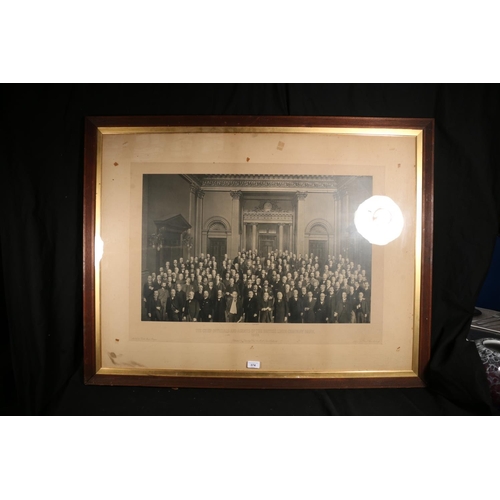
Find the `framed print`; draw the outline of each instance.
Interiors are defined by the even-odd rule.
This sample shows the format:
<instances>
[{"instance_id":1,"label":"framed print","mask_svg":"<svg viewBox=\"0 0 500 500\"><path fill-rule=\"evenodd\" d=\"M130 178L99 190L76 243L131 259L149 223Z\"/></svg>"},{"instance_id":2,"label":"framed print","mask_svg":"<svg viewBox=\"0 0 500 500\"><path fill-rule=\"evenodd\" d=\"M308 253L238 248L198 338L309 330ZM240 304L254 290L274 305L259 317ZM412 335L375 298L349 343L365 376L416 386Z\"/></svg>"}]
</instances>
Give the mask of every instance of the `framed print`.
<instances>
[{"instance_id":1,"label":"framed print","mask_svg":"<svg viewBox=\"0 0 500 500\"><path fill-rule=\"evenodd\" d=\"M90 384L260 388L413 387L424 385L424 371L430 355L431 293L433 213L433 123L431 119L320 117L157 116L153 117L88 117L85 124L84 215L84 353L85 383Z\"/></svg>"}]
</instances>

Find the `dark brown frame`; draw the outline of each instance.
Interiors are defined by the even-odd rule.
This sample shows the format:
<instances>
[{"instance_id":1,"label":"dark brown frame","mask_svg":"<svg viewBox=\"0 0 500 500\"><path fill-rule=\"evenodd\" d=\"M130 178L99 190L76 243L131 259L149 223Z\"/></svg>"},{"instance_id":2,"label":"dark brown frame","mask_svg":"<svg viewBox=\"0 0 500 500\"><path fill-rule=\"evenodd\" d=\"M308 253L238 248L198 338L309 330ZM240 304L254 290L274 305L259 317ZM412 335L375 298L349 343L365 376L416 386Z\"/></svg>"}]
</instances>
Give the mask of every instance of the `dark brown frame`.
<instances>
[{"instance_id":1,"label":"dark brown frame","mask_svg":"<svg viewBox=\"0 0 500 500\"><path fill-rule=\"evenodd\" d=\"M384 118L277 116L137 116L131 117L120 116L116 117L87 117L85 123L83 226L83 288L84 338L84 383L94 385L161 386L166 387L271 388L341 388L402 387L421 387L425 385L425 373L430 357L432 286L433 206L434 200L433 166L434 158L434 120L425 118ZM95 286L94 263L95 256L94 239L96 223L96 173L99 127L171 127L176 126L219 127L335 127L417 129L423 131L422 208L422 233L420 317L418 377L330 378L297 377L289 378L253 378L212 376L203 372L198 376L181 377L160 375L98 374L96 364L95 333Z\"/></svg>"}]
</instances>

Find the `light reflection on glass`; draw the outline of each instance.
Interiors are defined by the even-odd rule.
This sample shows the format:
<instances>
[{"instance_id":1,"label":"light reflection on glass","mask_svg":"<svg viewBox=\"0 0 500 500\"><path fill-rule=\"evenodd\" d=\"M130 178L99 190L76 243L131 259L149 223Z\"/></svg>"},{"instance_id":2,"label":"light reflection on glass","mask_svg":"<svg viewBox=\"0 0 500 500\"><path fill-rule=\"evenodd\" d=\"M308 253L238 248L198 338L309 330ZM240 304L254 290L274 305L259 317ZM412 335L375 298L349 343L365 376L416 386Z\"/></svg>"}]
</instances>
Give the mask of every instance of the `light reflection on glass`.
<instances>
[{"instance_id":1,"label":"light reflection on glass","mask_svg":"<svg viewBox=\"0 0 500 500\"><path fill-rule=\"evenodd\" d=\"M104 246L102 238L98 235L96 235L95 240L95 266L99 265L101 258L102 260L103 250L103 246Z\"/></svg>"},{"instance_id":2,"label":"light reflection on glass","mask_svg":"<svg viewBox=\"0 0 500 500\"><path fill-rule=\"evenodd\" d=\"M404 226L404 220L402 212L398 205L389 197L385 196L375 195L361 203L355 213L354 221L356 228L360 234L372 244L379 245L386 245L400 236Z\"/></svg>"}]
</instances>

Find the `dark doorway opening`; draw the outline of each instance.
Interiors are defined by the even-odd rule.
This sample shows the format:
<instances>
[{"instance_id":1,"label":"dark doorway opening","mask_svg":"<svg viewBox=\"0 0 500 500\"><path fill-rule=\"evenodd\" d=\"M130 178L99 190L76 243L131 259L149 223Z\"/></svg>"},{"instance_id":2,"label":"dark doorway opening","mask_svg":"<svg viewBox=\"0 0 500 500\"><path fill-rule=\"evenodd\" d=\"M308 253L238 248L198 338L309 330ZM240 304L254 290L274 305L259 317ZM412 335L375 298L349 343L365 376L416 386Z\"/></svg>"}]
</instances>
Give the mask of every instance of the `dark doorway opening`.
<instances>
[{"instance_id":1,"label":"dark doorway opening","mask_svg":"<svg viewBox=\"0 0 500 500\"><path fill-rule=\"evenodd\" d=\"M323 263L327 260L327 241L315 240L309 240L309 253L313 253L315 257L318 256L320 262Z\"/></svg>"},{"instance_id":2,"label":"dark doorway opening","mask_svg":"<svg viewBox=\"0 0 500 500\"><path fill-rule=\"evenodd\" d=\"M224 256L227 252L227 238L209 238L208 243L208 249L207 253L215 257L218 264L222 263L224 259Z\"/></svg>"},{"instance_id":3,"label":"dark doorway opening","mask_svg":"<svg viewBox=\"0 0 500 500\"><path fill-rule=\"evenodd\" d=\"M259 238L259 255L264 257L277 248L276 243L277 240L275 235L260 235Z\"/></svg>"}]
</instances>

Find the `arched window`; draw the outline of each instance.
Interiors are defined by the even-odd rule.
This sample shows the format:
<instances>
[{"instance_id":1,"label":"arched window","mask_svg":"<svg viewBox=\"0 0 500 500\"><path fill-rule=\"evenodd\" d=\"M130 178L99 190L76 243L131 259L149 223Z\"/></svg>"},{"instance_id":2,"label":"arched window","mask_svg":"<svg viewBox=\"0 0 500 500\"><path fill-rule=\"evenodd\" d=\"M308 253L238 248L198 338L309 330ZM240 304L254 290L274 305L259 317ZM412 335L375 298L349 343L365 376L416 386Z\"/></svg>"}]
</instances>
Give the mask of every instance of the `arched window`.
<instances>
[{"instance_id":1,"label":"arched window","mask_svg":"<svg viewBox=\"0 0 500 500\"><path fill-rule=\"evenodd\" d=\"M222 217L216 216L208 219L205 223L204 239L203 246L205 246L205 252L216 258L218 265L222 262L227 251L227 239L231 234L231 228L229 222Z\"/></svg>"},{"instance_id":2,"label":"arched window","mask_svg":"<svg viewBox=\"0 0 500 500\"><path fill-rule=\"evenodd\" d=\"M225 232L227 231L225 226L220 222L215 222L209 226L209 232Z\"/></svg>"},{"instance_id":3,"label":"arched window","mask_svg":"<svg viewBox=\"0 0 500 500\"><path fill-rule=\"evenodd\" d=\"M315 219L310 221L305 230L305 248L308 253L318 257L320 262L323 263L326 261L329 254L331 255L333 250L333 231L329 221L322 219Z\"/></svg>"},{"instance_id":4,"label":"arched window","mask_svg":"<svg viewBox=\"0 0 500 500\"><path fill-rule=\"evenodd\" d=\"M319 224L316 224L310 228L310 238L313 237L324 236L325 238L328 236L328 232L324 226Z\"/></svg>"}]
</instances>

